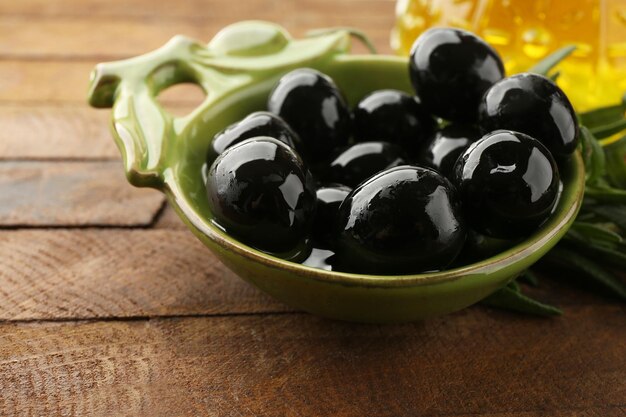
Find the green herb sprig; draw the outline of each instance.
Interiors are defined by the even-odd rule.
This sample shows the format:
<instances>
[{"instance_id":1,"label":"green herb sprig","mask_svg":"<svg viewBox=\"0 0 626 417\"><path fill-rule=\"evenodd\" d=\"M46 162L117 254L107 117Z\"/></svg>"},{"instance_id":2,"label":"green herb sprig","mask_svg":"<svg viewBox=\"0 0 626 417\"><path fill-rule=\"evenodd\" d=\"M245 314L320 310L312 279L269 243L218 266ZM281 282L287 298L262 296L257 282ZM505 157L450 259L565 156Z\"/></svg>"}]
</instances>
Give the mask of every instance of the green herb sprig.
<instances>
[{"instance_id":1,"label":"green herb sprig","mask_svg":"<svg viewBox=\"0 0 626 417\"><path fill-rule=\"evenodd\" d=\"M614 271L626 269L626 189L626 93L620 103L578 114L581 136L580 148L584 161L586 173L585 195L581 209L574 223L559 244L544 257L542 261L576 273L580 278L604 289L626 303L626 284ZM530 270L483 301L488 306L539 316L551 316L563 314L559 308L541 302L523 294L517 281L522 281L534 286L539 285L536 276ZM552 69L575 50L575 46L569 46L554 52L529 70L557 80L559 72ZM622 133L622 137L603 147L599 141Z\"/></svg>"}]
</instances>

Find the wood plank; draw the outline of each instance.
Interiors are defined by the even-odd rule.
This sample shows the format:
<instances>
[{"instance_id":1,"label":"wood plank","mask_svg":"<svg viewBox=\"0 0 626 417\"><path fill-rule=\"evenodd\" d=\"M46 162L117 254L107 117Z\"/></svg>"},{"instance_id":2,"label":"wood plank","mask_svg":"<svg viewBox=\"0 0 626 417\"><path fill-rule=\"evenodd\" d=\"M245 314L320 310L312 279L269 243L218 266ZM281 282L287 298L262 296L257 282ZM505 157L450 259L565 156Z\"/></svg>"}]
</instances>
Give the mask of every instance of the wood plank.
<instances>
[{"instance_id":1,"label":"wood plank","mask_svg":"<svg viewBox=\"0 0 626 417\"><path fill-rule=\"evenodd\" d=\"M156 190L135 188L128 184L124 176L121 163L116 161L103 161L99 162L0 162L0 227L35 226L85 226L96 225L119 226L149 226L164 202L164 196Z\"/></svg>"},{"instance_id":2,"label":"wood plank","mask_svg":"<svg viewBox=\"0 0 626 417\"><path fill-rule=\"evenodd\" d=\"M20 58L57 59L65 57L79 57L97 60L112 60L145 53L161 46L176 34L182 34L206 42L223 27L239 19L225 19L211 15L199 20L164 19L160 20L148 19L102 18L87 16L81 19L58 17L53 18L25 17L0 17L0 57L13 59ZM283 24L296 36L303 36L306 31L317 27L342 26L362 27L375 43L384 47L388 43L389 31L394 18L391 10L389 17L379 13L378 17L365 19L358 14L338 15L322 15L294 13L292 17L283 19Z\"/></svg>"},{"instance_id":3,"label":"wood plank","mask_svg":"<svg viewBox=\"0 0 626 417\"><path fill-rule=\"evenodd\" d=\"M119 159L120 155L111 137L109 126L110 110L95 110L85 106L52 106L48 105L38 106L28 106L6 105L0 107L0 159L40 159L63 158L79 159L94 158L104 158Z\"/></svg>"},{"instance_id":4,"label":"wood plank","mask_svg":"<svg viewBox=\"0 0 626 417\"><path fill-rule=\"evenodd\" d=\"M83 319L223 314L262 313L292 310L258 291L238 278L225 267L187 230L149 229L131 230L125 229L109 230L105 229L61 230L24 230L0 232L0 257L2 264L0 271L0 320ZM537 296L563 307L567 317L576 306L589 305L605 305L618 302L544 279ZM493 310L495 314L507 314Z\"/></svg>"},{"instance_id":5,"label":"wood plank","mask_svg":"<svg viewBox=\"0 0 626 417\"><path fill-rule=\"evenodd\" d=\"M185 230L186 226L179 217L172 207L168 203L154 225L155 229Z\"/></svg>"},{"instance_id":6,"label":"wood plank","mask_svg":"<svg viewBox=\"0 0 626 417\"><path fill-rule=\"evenodd\" d=\"M228 271L189 231L145 230L109 230L105 229L67 230L55 230L0 231L0 257L2 264L0 271L0 320L21 320L125 317L171 315L228 314L286 311L287 307L269 298Z\"/></svg>"},{"instance_id":7,"label":"wood plank","mask_svg":"<svg viewBox=\"0 0 626 417\"><path fill-rule=\"evenodd\" d=\"M4 112L5 107L16 106L37 106L45 108L70 105L75 107L82 106L86 109L90 109L87 105L87 92L90 73L98 62L96 61L46 60L45 62L13 60L0 60L0 113ZM169 93L163 103L173 106L187 109L198 102L198 94L189 94L189 89L181 89L176 93ZM102 118L107 118L109 113L105 110L101 110Z\"/></svg>"},{"instance_id":8,"label":"wood plank","mask_svg":"<svg viewBox=\"0 0 626 417\"><path fill-rule=\"evenodd\" d=\"M248 0L244 3L234 3L229 0L189 0L182 2L156 2L152 0L136 0L132 2L120 0L30 0L26 2L18 2L7 0L0 3L0 15L13 15L71 17L95 16L102 17L144 17L197 18L213 17L243 19L269 19L273 21L286 20L285 11L293 12L296 8L300 14L327 16L331 13L341 15L359 14L365 16L370 16L393 13L395 6L395 0L301 0L286 2L278 0Z\"/></svg>"},{"instance_id":9,"label":"wood plank","mask_svg":"<svg viewBox=\"0 0 626 417\"><path fill-rule=\"evenodd\" d=\"M476 309L420 323L392 326L355 325L319 319L308 315L290 315L138 320L118 322L3 324L0 329L0 407L3 415L90 416L128 415L137 416L219 416L223 415L312 416L417 415L426 417L479 416L623 416L626 412L626 343L625 308L621 306L581 307L565 317L553 320L537 320Z\"/></svg>"}]
</instances>

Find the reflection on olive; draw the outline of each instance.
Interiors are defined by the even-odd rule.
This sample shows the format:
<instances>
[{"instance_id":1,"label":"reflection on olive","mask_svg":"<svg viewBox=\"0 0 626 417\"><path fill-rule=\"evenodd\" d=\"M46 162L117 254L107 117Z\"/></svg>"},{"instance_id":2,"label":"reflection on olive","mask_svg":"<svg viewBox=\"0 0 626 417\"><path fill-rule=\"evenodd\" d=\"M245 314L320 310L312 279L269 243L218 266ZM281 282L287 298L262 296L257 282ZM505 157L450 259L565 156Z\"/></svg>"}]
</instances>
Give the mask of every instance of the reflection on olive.
<instances>
[{"instance_id":1,"label":"reflection on olive","mask_svg":"<svg viewBox=\"0 0 626 417\"><path fill-rule=\"evenodd\" d=\"M453 123L439 129L430 137L426 147L419 157L419 162L433 168L448 178L450 178L454 164L460 155L474 142L482 136L480 130L476 127L471 125L457 124Z\"/></svg>"},{"instance_id":2,"label":"reflection on olive","mask_svg":"<svg viewBox=\"0 0 626 417\"><path fill-rule=\"evenodd\" d=\"M431 115L422 107L417 98L401 91L393 90L378 90L368 95L359 102L354 110L354 135L357 142L374 141L386 141L403 147L407 152L415 154L419 148L420 144L431 134L437 124Z\"/></svg>"},{"instance_id":3,"label":"reflection on olive","mask_svg":"<svg viewBox=\"0 0 626 417\"><path fill-rule=\"evenodd\" d=\"M311 164L328 157L334 149L347 144L351 133L351 115L346 102L334 82L327 76L315 70L309 69L298 69L284 75L279 81L270 94L268 105L269 111L283 118L299 136L302 141L302 155Z\"/></svg>"},{"instance_id":4,"label":"reflection on olive","mask_svg":"<svg viewBox=\"0 0 626 417\"><path fill-rule=\"evenodd\" d=\"M352 189L344 185L336 184L323 186L317 189L316 194L316 211L313 229L313 235L319 242L328 242L333 232L333 228L337 221L338 210L341 204Z\"/></svg>"},{"instance_id":5,"label":"reflection on olive","mask_svg":"<svg viewBox=\"0 0 626 417\"><path fill-rule=\"evenodd\" d=\"M481 233L491 237L509 239L527 236L539 227L549 216L557 201L559 189L559 174L557 166L551 154L539 141L522 133L510 131L497 131L483 137L468 148L455 164L453 181L458 187L470 227Z\"/></svg>"},{"instance_id":6,"label":"reflection on olive","mask_svg":"<svg viewBox=\"0 0 626 417\"><path fill-rule=\"evenodd\" d=\"M401 148L386 142L364 142L355 144L341 152L331 161L329 166L325 173L327 180L333 182L342 184L353 187L375 174L386 169L396 166L406 164L407 160L405 155Z\"/></svg>"},{"instance_id":7,"label":"reflection on olive","mask_svg":"<svg viewBox=\"0 0 626 417\"><path fill-rule=\"evenodd\" d=\"M217 134L211 142L207 156L207 163L211 164L219 154L228 148L247 139L260 136L272 137L279 140L298 151L300 146L300 140L296 133L288 126L286 122L279 117L269 112L260 111L252 113L242 120L229 126L225 129Z\"/></svg>"},{"instance_id":8,"label":"reflection on olive","mask_svg":"<svg viewBox=\"0 0 626 417\"><path fill-rule=\"evenodd\" d=\"M478 116L477 108L485 91L504 76L504 67L502 61L496 51L484 41L471 33L460 29L446 28L433 28L422 33L414 43L410 53L409 72L413 86L424 107L433 114L449 121L472 123L476 121Z\"/></svg>"},{"instance_id":9,"label":"reflection on olive","mask_svg":"<svg viewBox=\"0 0 626 417\"><path fill-rule=\"evenodd\" d=\"M427 168L411 166L400 166L381 172L363 183L350 193L340 207L336 247L338 255L356 272L387 274L416 273L443 269L451 263L459 252L465 239L465 226L461 211L461 205L454 188L448 180L433 170Z\"/></svg>"},{"instance_id":10,"label":"reflection on olive","mask_svg":"<svg viewBox=\"0 0 626 417\"><path fill-rule=\"evenodd\" d=\"M210 209L214 217L213 221L243 242L265 251L279 253L291 250L306 237L309 232L315 210L315 187L311 176L298 155L289 147L276 139L265 137L259 137L246 140L227 149L214 162L208 171L206 187Z\"/></svg>"},{"instance_id":11,"label":"reflection on olive","mask_svg":"<svg viewBox=\"0 0 626 417\"><path fill-rule=\"evenodd\" d=\"M555 156L566 156L574 152L578 144L579 132L576 114L569 100L563 91L553 82L549 79L540 75L531 73L523 73L506 78L497 83L488 90L482 100L479 110L481 126L485 132L501 129L508 129L526 134L540 141Z\"/></svg>"}]
</instances>

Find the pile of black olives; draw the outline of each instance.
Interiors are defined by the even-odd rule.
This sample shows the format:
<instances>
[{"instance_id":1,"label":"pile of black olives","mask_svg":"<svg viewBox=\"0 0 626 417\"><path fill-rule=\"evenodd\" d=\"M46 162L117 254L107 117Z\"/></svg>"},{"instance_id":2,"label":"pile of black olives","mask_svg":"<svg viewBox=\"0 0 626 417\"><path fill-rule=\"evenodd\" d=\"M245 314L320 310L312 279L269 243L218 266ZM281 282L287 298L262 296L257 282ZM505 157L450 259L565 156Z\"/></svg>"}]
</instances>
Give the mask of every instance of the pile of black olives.
<instances>
[{"instance_id":1,"label":"pile of black olives","mask_svg":"<svg viewBox=\"0 0 626 417\"><path fill-rule=\"evenodd\" d=\"M459 29L437 28L423 33L413 45L408 71L416 95L394 90L377 90L364 97L352 110L331 78L313 69L297 69L283 76L269 95L266 112L255 112L216 135L209 148L206 189L213 222L237 239L260 250L315 267L352 272L389 275L437 271L472 260L466 254L478 252L471 246L486 239L515 241L524 238L541 226L553 214L561 186L558 165L576 150L579 135L576 115L566 95L549 79L529 72L505 78L502 60L490 46L471 33Z\"/></svg>"}]
</instances>

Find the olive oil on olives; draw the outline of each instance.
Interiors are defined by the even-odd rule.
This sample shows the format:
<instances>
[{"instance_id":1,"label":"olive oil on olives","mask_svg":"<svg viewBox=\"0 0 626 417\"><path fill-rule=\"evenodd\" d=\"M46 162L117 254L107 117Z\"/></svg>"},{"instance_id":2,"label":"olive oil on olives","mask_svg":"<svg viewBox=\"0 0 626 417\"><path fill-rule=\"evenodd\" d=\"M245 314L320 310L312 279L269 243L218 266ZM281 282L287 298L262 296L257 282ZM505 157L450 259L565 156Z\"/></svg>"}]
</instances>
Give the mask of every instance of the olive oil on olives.
<instances>
[{"instance_id":1,"label":"olive oil on olives","mask_svg":"<svg viewBox=\"0 0 626 417\"><path fill-rule=\"evenodd\" d=\"M393 90L378 90L368 95L359 102L353 112L354 118L354 136L357 142L370 141L386 141L401 146L409 153L416 153L420 144L431 134L435 127L435 119L422 107L417 98L401 91Z\"/></svg>"},{"instance_id":2,"label":"olive oil on olives","mask_svg":"<svg viewBox=\"0 0 626 417\"><path fill-rule=\"evenodd\" d=\"M457 161L454 168L454 180L462 199L469 226L478 232L491 237L503 239L512 239L527 236L539 227L549 216L558 199L559 187L559 173L555 160L545 146L535 139L522 133L510 131L497 131L485 136L470 146Z\"/></svg>"},{"instance_id":3,"label":"olive oil on olives","mask_svg":"<svg viewBox=\"0 0 626 417\"><path fill-rule=\"evenodd\" d=\"M480 131L476 126L452 123L436 131L429 139L419 158L419 162L436 170L448 178L451 178L453 167L458 157L474 142L482 136Z\"/></svg>"},{"instance_id":4,"label":"olive oil on olives","mask_svg":"<svg viewBox=\"0 0 626 417\"><path fill-rule=\"evenodd\" d=\"M418 37L410 51L409 72L413 86L423 105L433 114L449 121L464 122L476 122L478 115L477 109L484 92L495 83L504 77L504 66L496 51L484 41L473 34L463 30L448 28L434 28L428 30Z\"/></svg>"},{"instance_id":5,"label":"olive oil on olives","mask_svg":"<svg viewBox=\"0 0 626 417\"><path fill-rule=\"evenodd\" d=\"M316 194L316 211L313 223L313 235L317 241L326 243L329 242L332 236L334 226L337 220L337 215L339 207L351 190L352 188L339 184L333 185L326 185L317 189Z\"/></svg>"},{"instance_id":6,"label":"olive oil on olives","mask_svg":"<svg viewBox=\"0 0 626 417\"><path fill-rule=\"evenodd\" d=\"M505 78L494 85L485 93L479 108L480 123L485 132L501 129L508 129L527 134L543 143L554 156L566 156L574 152L578 144L579 130L576 116L573 107L564 92L551 80L538 74L524 73Z\"/></svg>"},{"instance_id":7,"label":"olive oil on olives","mask_svg":"<svg viewBox=\"0 0 626 417\"><path fill-rule=\"evenodd\" d=\"M345 100L337 87L329 77L315 70L309 69L297 69L283 76L270 94L268 102L269 111L279 116L286 121L302 140L302 155L311 164L328 157L334 149L344 146L348 143L351 133L351 114Z\"/></svg>"},{"instance_id":8,"label":"olive oil on olives","mask_svg":"<svg viewBox=\"0 0 626 417\"><path fill-rule=\"evenodd\" d=\"M336 246L337 254L355 272L382 274L395 274L416 273L443 269L451 263L462 248L466 232L461 210L461 204L454 187L448 180L432 169L412 166L399 166L382 172L372 177L353 190L340 206Z\"/></svg>"},{"instance_id":9,"label":"olive oil on olives","mask_svg":"<svg viewBox=\"0 0 626 417\"><path fill-rule=\"evenodd\" d=\"M408 160L401 148L386 142L379 142L378 141L358 143L341 152L331 161L326 173L328 181L342 184L353 187L375 174L388 168L406 164Z\"/></svg>"},{"instance_id":10,"label":"olive oil on olives","mask_svg":"<svg viewBox=\"0 0 626 417\"><path fill-rule=\"evenodd\" d=\"M290 251L306 238L309 232L315 211L315 189L312 178L301 159L291 148L280 141L266 136L248 139L225 150L213 163L208 171L206 187L210 211L213 213L213 221L246 244L268 252L281 253Z\"/></svg>"},{"instance_id":11,"label":"olive oil on olives","mask_svg":"<svg viewBox=\"0 0 626 417\"><path fill-rule=\"evenodd\" d=\"M240 121L229 126L215 136L209 147L207 158L209 165L220 154L228 148L247 139L260 136L265 136L274 138L283 142L294 149L298 150L300 146L300 140L296 133L288 126L286 122L277 116L268 112L261 111L252 113Z\"/></svg>"}]
</instances>

